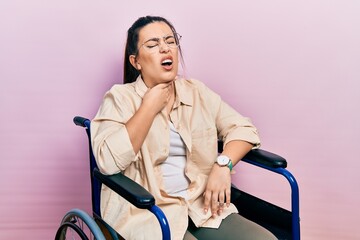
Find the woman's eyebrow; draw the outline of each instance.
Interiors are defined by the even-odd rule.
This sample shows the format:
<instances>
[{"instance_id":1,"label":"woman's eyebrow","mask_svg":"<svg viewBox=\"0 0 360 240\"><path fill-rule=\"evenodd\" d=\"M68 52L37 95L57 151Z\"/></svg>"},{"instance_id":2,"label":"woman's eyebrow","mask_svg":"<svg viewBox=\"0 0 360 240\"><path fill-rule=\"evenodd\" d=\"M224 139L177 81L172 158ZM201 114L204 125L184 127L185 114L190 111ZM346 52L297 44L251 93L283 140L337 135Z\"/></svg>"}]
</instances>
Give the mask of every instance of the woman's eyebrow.
<instances>
[{"instance_id":1,"label":"woman's eyebrow","mask_svg":"<svg viewBox=\"0 0 360 240\"><path fill-rule=\"evenodd\" d=\"M157 42L161 39L159 38L154 37L154 38L149 39L144 42L145 43L151 41L157 41Z\"/></svg>"}]
</instances>

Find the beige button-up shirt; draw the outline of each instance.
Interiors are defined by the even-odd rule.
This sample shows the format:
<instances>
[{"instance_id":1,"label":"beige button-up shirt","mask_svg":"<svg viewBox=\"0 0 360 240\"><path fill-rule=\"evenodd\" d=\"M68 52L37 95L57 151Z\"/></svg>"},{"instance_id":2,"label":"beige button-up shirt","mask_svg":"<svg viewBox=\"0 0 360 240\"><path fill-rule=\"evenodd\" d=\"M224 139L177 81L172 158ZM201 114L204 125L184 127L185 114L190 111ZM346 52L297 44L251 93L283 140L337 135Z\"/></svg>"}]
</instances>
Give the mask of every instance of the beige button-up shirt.
<instances>
[{"instance_id":1,"label":"beige button-up shirt","mask_svg":"<svg viewBox=\"0 0 360 240\"><path fill-rule=\"evenodd\" d=\"M172 239L182 239L187 229L189 216L197 227L206 227L217 228L225 217L238 211L234 205L224 209L220 217L211 218L211 211L205 214L203 208L203 196L208 176L217 157L217 140L222 139L225 144L233 140L242 140L253 143L256 148L260 143L256 129L250 121L221 100L220 96L213 92L202 83L196 80L187 80L179 78L175 82L176 98L170 115L170 119L186 145L186 154L187 160L185 172L190 182L187 195L188 199L170 196L164 191L162 176L161 164L167 159L169 151L169 128L168 119L164 111L158 113L138 154L134 152L126 129L125 124L139 108L147 88L140 76L134 83L121 85L114 85L106 94L100 108L91 125L91 137L94 154L100 171L106 174L112 174L121 172L143 186L154 196L156 203L164 212L169 222ZM159 224L150 211L135 208L107 187L103 185L101 195L101 205L102 217L116 230L127 239L162 239Z\"/></svg>"}]
</instances>

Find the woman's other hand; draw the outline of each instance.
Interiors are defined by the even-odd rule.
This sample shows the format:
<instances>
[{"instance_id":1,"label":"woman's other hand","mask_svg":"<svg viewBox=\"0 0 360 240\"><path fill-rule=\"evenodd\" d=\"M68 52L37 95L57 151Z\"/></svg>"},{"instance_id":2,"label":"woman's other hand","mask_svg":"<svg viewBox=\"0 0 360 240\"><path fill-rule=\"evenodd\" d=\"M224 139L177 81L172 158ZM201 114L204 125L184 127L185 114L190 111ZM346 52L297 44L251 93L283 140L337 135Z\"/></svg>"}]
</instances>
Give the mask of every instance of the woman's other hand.
<instances>
[{"instance_id":1,"label":"woman's other hand","mask_svg":"<svg viewBox=\"0 0 360 240\"><path fill-rule=\"evenodd\" d=\"M225 166L220 166L215 163L212 168L208 180L204 194L204 211L207 213L210 207L213 218L216 217L216 214L220 215L224 208L224 204L226 204L227 208L230 204L231 182L231 176L229 167ZM251 150L254 145L248 142L240 140L235 140L228 142L224 147L224 151L220 154L227 156L231 159L233 166L234 166Z\"/></svg>"},{"instance_id":2,"label":"woman's other hand","mask_svg":"<svg viewBox=\"0 0 360 240\"><path fill-rule=\"evenodd\" d=\"M217 216L215 215L220 215L224 208L225 203L228 208L230 204L231 182L231 178L230 169L226 166L222 167L215 163L213 166L209 176L205 191L203 195L204 197L204 212L207 213L210 207L213 218Z\"/></svg>"}]
</instances>

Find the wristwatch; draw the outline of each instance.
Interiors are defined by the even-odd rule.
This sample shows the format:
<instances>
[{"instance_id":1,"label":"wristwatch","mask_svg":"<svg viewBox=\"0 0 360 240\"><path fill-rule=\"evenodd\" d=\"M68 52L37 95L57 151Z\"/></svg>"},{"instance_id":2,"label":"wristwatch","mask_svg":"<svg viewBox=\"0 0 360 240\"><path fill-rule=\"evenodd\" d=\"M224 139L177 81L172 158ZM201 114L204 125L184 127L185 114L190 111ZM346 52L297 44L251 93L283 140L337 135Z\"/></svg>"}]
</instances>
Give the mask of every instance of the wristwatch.
<instances>
[{"instance_id":1,"label":"wristwatch","mask_svg":"<svg viewBox=\"0 0 360 240\"><path fill-rule=\"evenodd\" d=\"M230 170L231 172L233 167L231 159L225 155L219 155L217 158L216 163L220 166L222 167L227 166Z\"/></svg>"}]
</instances>

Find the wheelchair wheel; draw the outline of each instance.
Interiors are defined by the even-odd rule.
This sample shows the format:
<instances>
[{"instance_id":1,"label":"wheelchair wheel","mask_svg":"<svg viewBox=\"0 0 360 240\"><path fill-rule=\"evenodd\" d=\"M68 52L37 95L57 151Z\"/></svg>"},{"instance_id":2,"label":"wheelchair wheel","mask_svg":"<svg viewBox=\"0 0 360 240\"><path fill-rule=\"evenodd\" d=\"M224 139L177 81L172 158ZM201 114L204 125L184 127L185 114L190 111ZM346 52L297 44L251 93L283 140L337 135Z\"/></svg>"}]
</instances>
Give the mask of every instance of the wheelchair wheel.
<instances>
[{"instance_id":1,"label":"wheelchair wheel","mask_svg":"<svg viewBox=\"0 0 360 240\"><path fill-rule=\"evenodd\" d=\"M63 240L70 239L75 240L79 239L84 240L90 240L76 223L70 222L63 222L57 231L55 239L59 239Z\"/></svg>"},{"instance_id":2,"label":"wheelchair wheel","mask_svg":"<svg viewBox=\"0 0 360 240\"><path fill-rule=\"evenodd\" d=\"M77 209L73 209L66 213L62 220L61 224L55 236L55 240L68 240L66 239L77 240L79 239L84 240L106 240L102 232L99 227L93 219L85 212L81 210Z\"/></svg>"}]
</instances>

